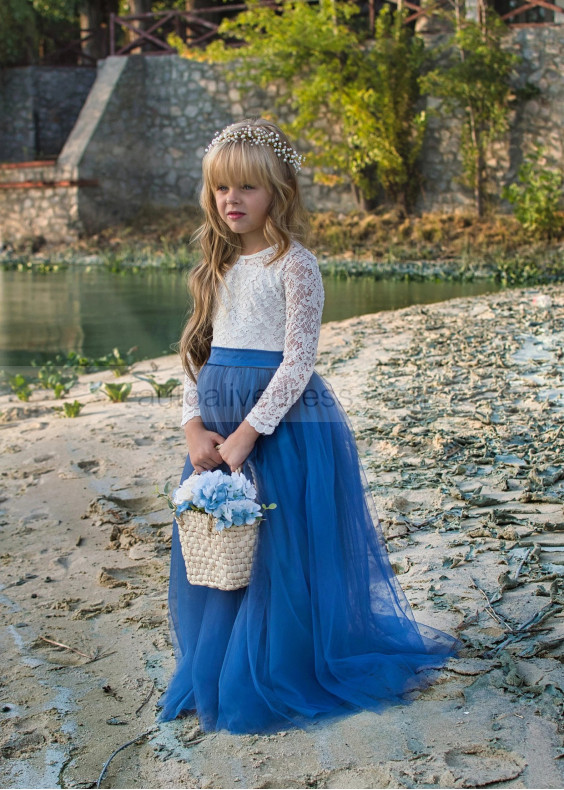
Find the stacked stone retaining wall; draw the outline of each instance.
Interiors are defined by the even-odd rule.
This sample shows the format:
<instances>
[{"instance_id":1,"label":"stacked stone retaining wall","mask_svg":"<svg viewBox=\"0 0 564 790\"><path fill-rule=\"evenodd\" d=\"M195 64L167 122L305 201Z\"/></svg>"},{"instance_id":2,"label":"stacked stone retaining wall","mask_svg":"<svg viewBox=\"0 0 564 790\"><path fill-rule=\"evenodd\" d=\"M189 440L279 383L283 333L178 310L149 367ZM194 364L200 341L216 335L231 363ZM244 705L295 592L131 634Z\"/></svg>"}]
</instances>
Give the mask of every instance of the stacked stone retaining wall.
<instances>
[{"instance_id":1,"label":"stacked stone retaining wall","mask_svg":"<svg viewBox=\"0 0 564 790\"><path fill-rule=\"evenodd\" d=\"M63 178L54 161L20 164L0 164L0 246L6 241L26 239L39 241L71 242L77 239L83 228L78 215L79 193L96 186L95 182L91 184L84 180L76 182Z\"/></svg>"},{"instance_id":2,"label":"stacked stone retaining wall","mask_svg":"<svg viewBox=\"0 0 564 790\"><path fill-rule=\"evenodd\" d=\"M31 66L0 70L0 162L16 162L56 156L60 153L71 131L96 77L96 70L89 67L69 67Z\"/></svg>"}]
</instances>

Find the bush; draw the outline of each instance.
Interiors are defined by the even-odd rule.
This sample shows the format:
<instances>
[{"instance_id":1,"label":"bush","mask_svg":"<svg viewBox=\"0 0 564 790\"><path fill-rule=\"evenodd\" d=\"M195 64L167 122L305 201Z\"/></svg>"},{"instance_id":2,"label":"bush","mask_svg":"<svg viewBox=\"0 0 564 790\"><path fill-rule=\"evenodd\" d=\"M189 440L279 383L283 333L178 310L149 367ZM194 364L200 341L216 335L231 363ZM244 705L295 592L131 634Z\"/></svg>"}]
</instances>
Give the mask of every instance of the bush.
<instances>
[{"instance_id":1,"label":"bush","mask_svg":"<svg viewBox=\"0 0 564 790\"><path fill-rule=\"evenodd\" d=\"M539 238L553 238L562 228L562 216L557 212L561 201L564 178L562 171L548 170L541 162L544 155L544 148L539 148L524 160L517 174L518 182L505 187L502 191L502 196L514 206L514 212L517 219L530 234Z\"/></svg>"}]
</instances>

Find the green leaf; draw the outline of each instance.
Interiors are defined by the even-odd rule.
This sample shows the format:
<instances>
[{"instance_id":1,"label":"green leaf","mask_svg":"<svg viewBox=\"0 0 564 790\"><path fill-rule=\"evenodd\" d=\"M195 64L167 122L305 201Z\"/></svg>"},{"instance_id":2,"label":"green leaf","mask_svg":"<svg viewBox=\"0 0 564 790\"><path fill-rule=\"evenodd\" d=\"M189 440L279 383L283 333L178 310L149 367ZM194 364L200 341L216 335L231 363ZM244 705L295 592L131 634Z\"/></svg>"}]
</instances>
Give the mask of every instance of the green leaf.
<instances>
[{"instance_id":1,"label":"green leaf","mask_svg":"<svg viewBox=\"0 0 564 790\"><path fill-rule=\"evenodd\" d=\"M112 402L124 402L130 394L132 387L132 383L115 384L106 382L102 388Z\"/></svg>"},{"instance_id":2,"label":"green leaf","mask_svg":"<svg viewBox=\"0 0 564 790\"><path fill-rule=\"evenodd\" d=\"M215 42L206 50L206 57L214 62L237 62L230 71L239 86L268 88L275 84L277 106L291 108L293 120L281 126L292 136L304 139L312 147L306 162L316 169L316 181L335 184L348 176L367 200L374 200L382 189L389 200L407 207L413 203L419 182L419 159L427 118L418 106L420 95L418 75L426 56L422 40L403 22L408 12L393 12L388 5L379 12L373 41L367 39L366 25L355 25L358 5L341 0L322 0L317 6L302 0L286 1L276 8L264 6L252 0L246 11L221 23L219 31L224 40ZM244 46L235 48L225 43L234 39L244 42Z\"/></svg>"},{"instance_id":3,"label":"green leaf","mask_svg":"<svg viewBox=\"0 0 564 790\"><path fill-rule=\"evenodd\" d=\"M80 403L78 400L74 400L72 403L68 402L63 403L63 409L64 415L68 418L74 418L78 417L81 410L84 404Z\"/></svg>"}]
</instances>

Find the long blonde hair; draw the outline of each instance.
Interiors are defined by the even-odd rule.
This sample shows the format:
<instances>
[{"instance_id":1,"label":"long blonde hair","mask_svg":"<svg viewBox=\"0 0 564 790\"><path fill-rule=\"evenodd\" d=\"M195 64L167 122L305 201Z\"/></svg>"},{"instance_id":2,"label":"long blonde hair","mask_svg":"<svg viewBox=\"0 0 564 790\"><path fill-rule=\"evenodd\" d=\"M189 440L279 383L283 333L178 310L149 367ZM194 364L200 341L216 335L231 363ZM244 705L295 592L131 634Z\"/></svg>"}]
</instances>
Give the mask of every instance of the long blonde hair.
<instances>
[{"instance_id":1,"label":"long blonde hair","mask_svg":"<svg viewBox=\"0 0 564 790\"><path fill-rule=\"evenodd\" d=\"M277 155L272 146L252 144L243 139L227 139L213 145L204 156L202 164L203 183L200 195L200 204L204 213L204 221L192 237L201 244L203 258L190 273L187 283L193 298L193 310L183 330L178 347L184 370L195 383L197 379L190 362L199 370L209 358L212 338L212 314L225 274L243 251L239 234L233 233L219 215L214 194L219 184L233 184L252 183L265 187L272 196L264 231L266 242L277 249L267 266L287 253L293 239L306 242L307 222L294 167ZM286 137L276 125L264 119L240 121L226 128L234 132L245 127L251 127L277 133L283 142L290 146Z\"/></svg>"}]
</instances>

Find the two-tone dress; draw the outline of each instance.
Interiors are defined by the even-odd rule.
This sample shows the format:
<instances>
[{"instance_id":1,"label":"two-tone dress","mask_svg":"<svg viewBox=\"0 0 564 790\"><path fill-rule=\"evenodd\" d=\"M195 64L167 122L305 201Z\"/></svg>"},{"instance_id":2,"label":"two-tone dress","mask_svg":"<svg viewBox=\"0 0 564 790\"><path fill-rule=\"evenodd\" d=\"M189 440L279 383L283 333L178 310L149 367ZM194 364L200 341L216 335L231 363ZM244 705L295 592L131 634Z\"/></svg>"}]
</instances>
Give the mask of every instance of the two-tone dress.
<instances>
[{"instance_id":1,"label":"two-tone dress","mask_svg":"<svg viewBox=\"0 0 564 790\"><path fill-rule=\"evenodd\" d=\"M196 710L203 730L226 729L233 733L266 733L364 709L376 711L407 700L405 695L428 684L435 669L457 652L459 641L444 632L416 622L410 606L391 567L373 501L359 457L351 423L330 384L314 370L324 298L322 279L315 256L295 241L287 253L272 264L273 248L239 258L228 271L214 312L211 355L198 373L196 386L186 375L182 424L199 414L205 426L227 438L245 418L261 433L242 470L255 483L261 503L278 505L261 522L250 585L231 592L189 584L174 521L169 592L170 621L177 666L161 702L161 720L170 720L185 712ZM188 456L181 480L192 474L193 467ZM218 467L229 474L228 465Z\"/></svg>"}]
</instances>

